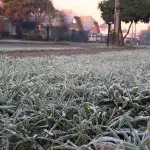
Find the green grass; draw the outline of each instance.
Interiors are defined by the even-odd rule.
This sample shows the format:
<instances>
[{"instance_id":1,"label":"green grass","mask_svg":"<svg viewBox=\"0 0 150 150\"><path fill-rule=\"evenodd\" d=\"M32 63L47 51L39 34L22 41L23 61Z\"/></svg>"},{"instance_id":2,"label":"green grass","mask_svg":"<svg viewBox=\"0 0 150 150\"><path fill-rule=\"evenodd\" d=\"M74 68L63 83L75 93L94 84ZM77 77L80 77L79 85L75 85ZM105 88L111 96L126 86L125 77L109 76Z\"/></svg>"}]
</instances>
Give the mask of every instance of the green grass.
<instances>
[{"instance_id":1,"label":"green grass","mask_svg":"<svg viewBox=\"0 0 150 150\"><path fill-rule=\"evenodd\" d=\"M105 150L146 150L150 148L149 135L149 126L148 121L150 113L149 101L150 95L149 85L150 59L150 55L148 51L135 51L133 52L120 52L102 53L98 55L86 55L66 57L56 57L32 58L14 59L6 57L0 57L0 145L1 149L10 150L25 150L29 149L50 150L95 150L100 149L100 145Z\"/></svg>"}]
</instances>

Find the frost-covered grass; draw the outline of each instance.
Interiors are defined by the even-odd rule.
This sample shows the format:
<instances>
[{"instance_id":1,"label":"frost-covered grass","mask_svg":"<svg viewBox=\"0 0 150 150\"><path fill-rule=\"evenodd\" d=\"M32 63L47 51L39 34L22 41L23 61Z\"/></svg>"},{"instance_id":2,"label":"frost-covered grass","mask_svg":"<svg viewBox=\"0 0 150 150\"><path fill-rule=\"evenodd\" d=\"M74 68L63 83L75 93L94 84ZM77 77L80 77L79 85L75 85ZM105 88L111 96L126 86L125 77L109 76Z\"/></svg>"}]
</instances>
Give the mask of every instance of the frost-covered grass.
<instances>
[{"instance_id":1,"label":"frost-covered grass","mask_svg":"<svg viewBox=\"0 0 150 150\"><path fill-rule=\"evenodd\" d=\"M53 48L52 47L48 48L36 48L32 47L34 48L2 48L1 47L0 52L19 52L17 51L22 52L32 52L36 51L34 52L39 51L61 51L76 50L83 50L83 48L79 47L70 47L56 48L57 47Z\"/></svg>"},{"instance_id":2,"label":"frost-covered grass","mask_svg":"<svg viewBox=\"0 0 150 150\"><path fill-rule=\"evenodd\" d=\"M26 47L28 48L22 47L18 48L18 47L13 48L9 47L11 48L5 48L1 47L0 50L0 52L18 52L16 51L25 52L42 51L58 51L73 50L83 50L83 48L79 47L47 47L43 48L31 47L32 48Z\"/></svg>"},{"instance_id":3,"label":"frost-covered grass","mask_svg":"<svg viewBox=\"0 0 150 150\"><path fill-rule=\"evenodd\" d=\"M146 133L147 120L150 114L150 92L149 88L150 76L150 53L147 51L121 52L101 53L98 55L64 56L58 57L53 56L41 58L39 57L35 58L11 59L7 57L0 57L0 143L1 149L9 150L20 149L27 150L27 149L50 150L58 149L71 150L96 150L102 147L108 150L148 150L150 145L149 138L149 124Z\"/></svg>"},{"instance_id":4,"label":"frost-covered grass","mask_svg":"<svg viewBox=\"0 0 150 150\"><path fill-rule=\"evenodd\" d=\"M17 43L30 44L48 44L46 43L51 44L59 44L68 45L69 43L70 42L64 41L55 41L57 42L53 41L43 41L29 40L24 40L10 39L0 39L0 43Z\"/></svg>"}]
</instances>

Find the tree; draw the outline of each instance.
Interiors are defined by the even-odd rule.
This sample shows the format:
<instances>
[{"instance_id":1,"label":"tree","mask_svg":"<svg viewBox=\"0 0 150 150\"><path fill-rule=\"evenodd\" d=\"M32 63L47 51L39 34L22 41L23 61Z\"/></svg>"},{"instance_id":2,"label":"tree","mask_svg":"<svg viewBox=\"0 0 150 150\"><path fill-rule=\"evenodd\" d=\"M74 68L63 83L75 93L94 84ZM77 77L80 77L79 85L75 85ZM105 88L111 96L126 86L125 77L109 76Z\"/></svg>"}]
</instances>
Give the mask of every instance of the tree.
<instances>
[{"instance_id":1,"label":"tree","mask_svg":"<svg viewBox=\"0 0 150 150\"><path fill-rule=\"evenodd\" d=\"M34 0L3 0L3 4L2 7L3 11L3 15L9 17L13 24L14 23L16 26L16 33L18 38L21 38L22 36L21 28L21 24L24 18L28 19L27 18L30 12L33 11L34 8L32 4L33 4Z\"/></svg>"},{"instance_id":2,"label":"tree","mask_svg":"<svg viewBox=\"0 0 150 150\"><path fill-rule=\"evenodd\" d=\"M59 18L59 24L61 25L59 25L61 29L61 38L62 38L66 37L68 29L68 24L66 22L66 15L62 12L59 11L59 16L58 14Z\"/></svg>"},{"instance_id":3,"label":"tree","mask_svg":"<svg viewBox=\"0 0 150 150\"><path fill-rule=\"evenodd\" d=\"M34 0L3 0L3 2L4 2L2 7L3 9L4 15L10 18L12 21L17 22L24 19L28 17L29 13L34 10L34 4L33 6Z\"/></svg>"},{"instance_id":4,"label":"tree","mask_svg":"<svg viewBox=\"0 0 150 150\"><path fill-rule=\"evenodd\" d=\"M131 27L134 22L136 23L140 21L145 23L149 22L150 14L150 0L120 0L120 34L121 35L120 40L120 44L124 44L123 42L127 35L129 34L130 30ZM98 8L100 9L102 18L103 18L106 23L109 22L114 22L114 11L115 1L113 0L104 0L98 4ZM126 23L130 23L127 34L123 37L121 27L121 21Z\"/></svg>"},{"instance_id":5,"label":"tree","mask_svg":"<svg viewBox=\"0 0 150 150\"><path fill-rule=\"evenodd\" d=\"M54 16L56 12L56 11L51 0L35 0L35 11L34 9L33 13L35 17L37 21L38 19L38 23L41 23L46 19L49 25L51 24L52 20L52 19Z\"/></svg>"},{"instance_id":6,"label":"tree","mask_svg":"<svg viewBox=\"0 0 150 150\"><path fill-rule=\"evenodd\" d=\"M35 14L36 20L39 24L42 19L45 19L46 15L50 18L53 11L55 10L53 4L51 0L3 0L4 3L2 8L3 8L4 15L10 18L12 22L14 22L16 25L16 32L19 37L20 37L21 24L23 20L28 20L31 13ZM41 20L38 20L39 19Z\"/></svg>"},{"instance_id":7,"label":"tree","mask_svg":"<svg viewBox=\"0 0 150 150\"><path fill-rule=\"evenodd\" d=\"M0 15L2 15L2 3L0 1Z\"/></svg>"}]
</instances>

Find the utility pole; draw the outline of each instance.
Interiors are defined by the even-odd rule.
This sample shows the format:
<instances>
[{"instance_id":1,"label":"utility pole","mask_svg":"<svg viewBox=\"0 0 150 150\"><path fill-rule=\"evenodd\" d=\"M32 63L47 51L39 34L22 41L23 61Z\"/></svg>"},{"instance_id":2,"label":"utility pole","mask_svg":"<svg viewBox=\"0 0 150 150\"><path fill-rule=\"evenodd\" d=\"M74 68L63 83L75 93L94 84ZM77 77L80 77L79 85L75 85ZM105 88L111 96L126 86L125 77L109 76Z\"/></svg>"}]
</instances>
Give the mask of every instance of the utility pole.
<instances>
[{"instance_id":1,"label":"utility pole","mask_svg":"<svg viewBox=\"0 0 150 150\"><path fill-rule=\"evenodd\" d=\"M114 26L115 36L115 40L114 44L117 46L119 46L119 37L120 23L120 0L115 0L115 8L114 21Z\"/></svg>"}]
</instances>

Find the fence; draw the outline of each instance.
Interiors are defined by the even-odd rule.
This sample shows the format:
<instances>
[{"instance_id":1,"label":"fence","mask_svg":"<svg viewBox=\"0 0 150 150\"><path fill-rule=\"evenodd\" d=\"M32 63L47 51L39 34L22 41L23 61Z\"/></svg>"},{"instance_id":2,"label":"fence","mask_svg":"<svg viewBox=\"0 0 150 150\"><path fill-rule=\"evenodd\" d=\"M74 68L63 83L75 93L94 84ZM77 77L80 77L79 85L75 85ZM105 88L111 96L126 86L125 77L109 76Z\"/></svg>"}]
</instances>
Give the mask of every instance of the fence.
<instances>
[{"instance_id":1,"label":"fence","mask_svg":"<svg viewBox=\"0 0 150 150\"><path fill-rule=\"evenodd\" d=\"M48 39L53 40L57 40L55 41L62 40L78 42L88 42L89 40L89 33L88 31L84 31L71 29L63 28L56 26L50 26L48 31L48 29L47 26L44 26L42 25L41 29L44 33L47 38L47 35L49 35ZM35 22L25 21L27 22L23 22L22 26L23 32L27 32L27 33L37 29L37 25L36 22ZM106 43L107 41L107 36L99 36L97 35L98 39L99 37L99 42L102 43Z\"/></svg>"},{"instance_id":2,"label":"fence","mask_svg":"<svg viewBox=\"0 0 150 150\"><path fill-rule=\"evenodd\" d=\"M66 37L65 35L65 39L69 41L82 42L87 42L88 40L88 32L84 31L78 31L70 29L67 31Z\"/></svg>"}]
</instances>

